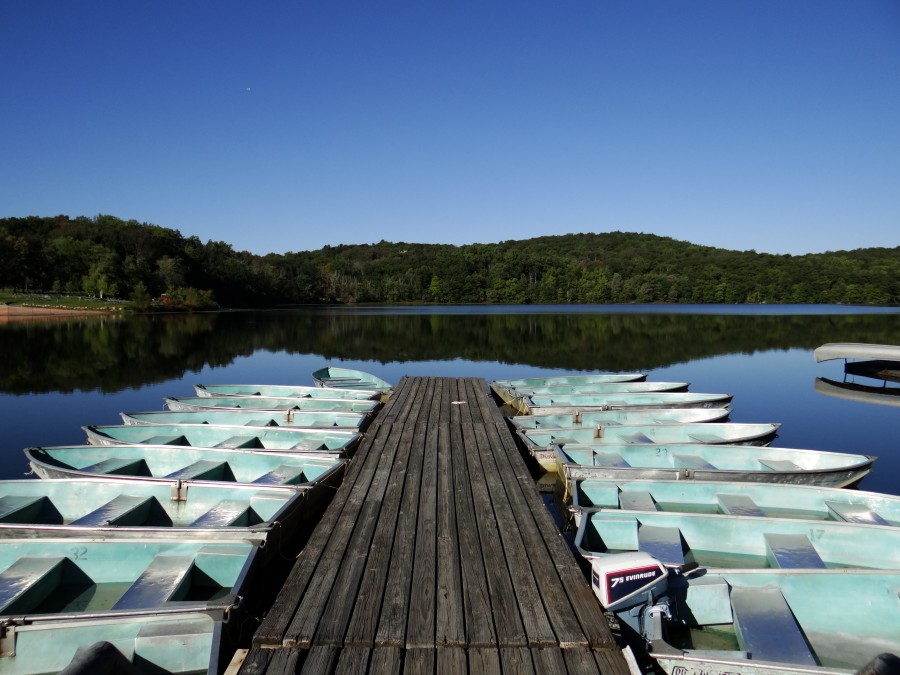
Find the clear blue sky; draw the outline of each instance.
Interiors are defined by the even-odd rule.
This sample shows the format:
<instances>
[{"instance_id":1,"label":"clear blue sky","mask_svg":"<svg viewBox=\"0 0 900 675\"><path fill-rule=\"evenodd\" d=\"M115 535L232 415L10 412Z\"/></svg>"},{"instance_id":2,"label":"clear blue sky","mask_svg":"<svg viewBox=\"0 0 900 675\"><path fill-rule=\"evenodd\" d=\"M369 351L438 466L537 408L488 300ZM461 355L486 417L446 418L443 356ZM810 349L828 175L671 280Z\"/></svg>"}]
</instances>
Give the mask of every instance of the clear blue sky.
<instances>
[{"instance_id":1,"label":"clear blue sky","mask_svg":"<svg viewBox=\"0 0 900 675\"><path fill-rule=\"evenodd\" d=\"M652 233L724 248L794 254L900 244L900 2L896 0L523 0L241 1L0 0L0 216L108 214L163 226L260 254L384 240L463 244L578 232L631 231Z\"/></svg>"}]
</instances>

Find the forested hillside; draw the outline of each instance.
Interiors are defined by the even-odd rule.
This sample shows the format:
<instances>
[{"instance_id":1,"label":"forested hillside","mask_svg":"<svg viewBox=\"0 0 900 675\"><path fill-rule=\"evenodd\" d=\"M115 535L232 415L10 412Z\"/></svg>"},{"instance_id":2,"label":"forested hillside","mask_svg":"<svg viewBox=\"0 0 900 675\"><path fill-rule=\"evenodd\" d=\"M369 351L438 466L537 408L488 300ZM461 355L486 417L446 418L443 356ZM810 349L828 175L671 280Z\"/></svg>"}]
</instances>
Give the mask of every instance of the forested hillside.
<instances>
[{"instance_id":1,"label":"forested hillside","mask_svg":"<svg viewBox=\"0 0 900 675\"><path fill-rule=\"evenodd\" d=\"M798 256L729 251L647 234L622 233L576 234L463 246L396 243L328 247L315 251L260 256L235 250L227 243L182 236L178 230L102 215L96 217L0 218L0 288L28 291L64 292L131 299L142 306L164 295L167 303L189 307L213 306L242 307L308 303L382 302L387 303L805 303L900 304L900 247L865 249Z\"/></svg>"}]
</instances>

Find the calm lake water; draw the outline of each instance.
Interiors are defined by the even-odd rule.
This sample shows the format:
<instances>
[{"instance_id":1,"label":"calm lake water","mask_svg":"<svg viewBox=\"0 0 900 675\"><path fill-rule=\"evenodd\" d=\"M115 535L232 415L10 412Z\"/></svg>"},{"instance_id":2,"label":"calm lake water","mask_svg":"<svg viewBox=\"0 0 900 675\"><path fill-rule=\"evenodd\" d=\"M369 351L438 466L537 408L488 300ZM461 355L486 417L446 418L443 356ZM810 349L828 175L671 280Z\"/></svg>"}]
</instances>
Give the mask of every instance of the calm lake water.
<instances>
[{"instance_id":1,"label":"calm lake water","mask_svg":"<svg viewBox=\"0 0 900 675\"><path fill-rule=\"evenodd\" d=\"M327 364L364 369L395 383L404 375L504 378L588 371L646 371L652 380L689 381L691 391L734 394L732 421L783 423L774 445L878 455L874 471L860 487L900 495L900 451L896 434L900 408L834 398L815 390L816 377L844 381L843 362L815 363L812 350L826 342L899 343L900 313L898 309L808 306L452 306L448 307L358 307L73 320L45 323L0 325L0 478L22 478L28 473L23 447L85 443L82 424L120 424L119 412L161 410L164 396L190 396L195 383L312 384L310 372ZM878 386L879 382L858 377L848 380Z\"/></svg>"}]
</instances>

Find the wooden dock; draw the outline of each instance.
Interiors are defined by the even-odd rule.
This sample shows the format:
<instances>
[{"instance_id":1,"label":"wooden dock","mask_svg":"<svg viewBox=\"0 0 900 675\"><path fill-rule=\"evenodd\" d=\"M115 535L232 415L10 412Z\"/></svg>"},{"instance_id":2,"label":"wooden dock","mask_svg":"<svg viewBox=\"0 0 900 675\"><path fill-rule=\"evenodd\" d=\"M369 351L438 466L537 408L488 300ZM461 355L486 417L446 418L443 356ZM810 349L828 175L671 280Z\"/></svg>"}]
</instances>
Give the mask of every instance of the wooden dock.
<instances>
[{"instance_id":1,"label":"wooden dock","mask_svg":"<svg viewBox=\"0 0 900 675\"><path fill-rule=\"evenodd\" d=\"M253 646L240 669L241 675L301 673L507 674L552 673L627 675L628 668L589 585L541 498L503 418L482 379L403 378L367 433L334 499L297 560L279 596L254 637Z\"/></svg>"}]
</instances>

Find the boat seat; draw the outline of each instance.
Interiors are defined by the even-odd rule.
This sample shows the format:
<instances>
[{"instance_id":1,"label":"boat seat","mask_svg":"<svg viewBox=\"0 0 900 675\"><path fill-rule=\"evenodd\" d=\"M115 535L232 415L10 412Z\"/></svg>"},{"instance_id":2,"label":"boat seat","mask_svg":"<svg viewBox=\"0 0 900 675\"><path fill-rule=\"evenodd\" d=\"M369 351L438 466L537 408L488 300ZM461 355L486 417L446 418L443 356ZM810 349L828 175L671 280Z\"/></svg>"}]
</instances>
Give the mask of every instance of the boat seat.
<instances>
[{"instance_id":1,"label":"boat seat","mask_svg":"<svg viewBox=\"0 0 900 675\"><path fill-rule=\"evenodd\" d=\"M655 442L652 439L642 432L636 432L634 433L621 435L622 441L629 444L651 444Z\"/></svg>"},{"instance_id":2,"label":"boat seat","mask_svg":"<svg viewBox=\"0 0 900 675\"><path fill-rule=\"evenodd\" d=\"M619 508L625 510L655 511L659 510L657 505L650 492L634 490L635 491L622 491L619 495Z\"/></svg>"},{"instance_id":3,"label":"boat seat","mask_svg":"<svg viewBox=\"0 0 900 675\"><path fill-rule=\"evenodd\" d=\"M292 448L289 449L294 450L316 452L332 452L324 443L320 444L316 447L311 446L308 442L300 442L290 447Z\"/></svg>"},{"instance_id":4,"label":"boat seat","mask_svg":"<svg viewBox=\"0 0 900 675\"><path fill-rule=\"evenodd\" d=\"M141 525L147 521L154 499L153 497L142 497L123 494L116 497L102 506L70 523L75 526L120 526Z\"/></svg>"},{"instance_id":5,"label":"boat seat","mask_svg":"<svg viewBox=\"0 0 900 675\"><path fill-rule=\"evenodd\" d=\"M645 525L641 524L638 530L638 550L650 554L664 564L684 565L685 561L681 534L678 528Z\"/></svg>"},{"instance_id":6,"label":"boat seat","mask_svg":"<svg viewBox=\"0 0 900 675\"><path fill-rule=\"evenodd\" d=\"M673 453L672 456L675 468L681 468L697 470L715 470L718 468L706 460L698 455L677 453Z\"/></svg>"},{"instance_id":7,"label":"boat seat","mask_svg":"<svg viewBox=\"0 0 900 675\"><path fill-rule=\"evenodd\" d=\"M113 474L137 476L146 475L150 473L143 458L133 458L111 457L96 463L79 469L79 471L95 474Z\"/></svg>"},{"instance_id":8,"label":"boat seat","mask_svg":"<svg viewBox=\"0 0 900 675\"><path fill-rule=\"evenodd\" d=\"M168 601L181 600L189 590L194 561L193 556L185 556L161 554L155 556L151 563L126 591L113 608L115 610L155 608Z\"/></svg>"},{"instance_id":9,"label":"boat seat","mask_svg":"<svg viewBox=\"0 0 900 675\"><path fill-rule=\"evenodd\" d=\"M699 443L706 444L721 444L725 442L725 438L716 434L704 432L695 432L688 434L688 437Z\"/></svg>"},{"instance_id":10,"label":"boat seat","mask_svg":"<svg viewBox=\"0 0 900 675\"><path fill-rule=\"evenodd\" d=\"M243 425L250 427L276 427L280 425L271 417L263 417L265 418L253 419L249 420Z\"/></svg>"},{"instance_id":11,"label":"boat seat","mask_svg":"<svg viewBox=\"0 0 900 675\"><path fill-rule=\"evenodd\" d=\"M854 523L865 524L890 525L890 523L878 514L872 511L866 505L830 501L826 500L825 504L828 510L829 515L835 520Z\"/></svg>"},{"instance_id":12,"label":"boat seat","mask_svg":"<svg viewBox=\"0 0 900 675\"><path fill-rule=\"evenodd\" d=\"M803 534L788 534L764 533L767 552L767 559L772 568L811 568L824 569L826 565L807 536Z\"/></svg>"},{"instance_id":13,"label":"boat seat","mask_svg":"<svg viewBox=\"0 0 900 675\"><path fill-rule=\"evenodd\" d=\"M166 445L187 446L191 445L184 435L156 435L148 438L142 442L143 444L154 445Z\"/></svg>"},{"instance_id":14,"label":"boat seat","mask_svg":"<svg viewBox=\"0 0 900 675\"><path fill-rule=\"evenodd\" d=\"M236 500L222 500L211 509L191 523L191 527L213 528L218 527L245 527L250 525L250 506L248 502Z\"/></svg>"},{"instance_id":15,"label":"boat seat","mask_svg":"<svg viewBox=\"0 0 900 675\"><path fill-rule=\"evenodd\" d=\"M0 614L22 614L30 611L56 591L62 579L65 557L21 557L0 574Z\"/></svg>"},{"instance_id":16,"label":"boat seat","mask_svg":"<svg viewBox=\"0 0 900 675\"><path fill-rule=\"evenodd\" d=\"M233 480L228 462L212 460L199 460L165 476L170 479L189 480Z\"/></svg>"},{"instance_id":17,"label":"boat seat","mask_svg":"<svg viewBox=\"0 0 900 675\"><path fill-rule=\"evenodd\" d=\"M726 515L744 516L765 517L766 514L749 496L737 494L716 494L719 510Z\"/></svg>"},{"instance_id":18,"label":"boat seat","mask_svg":"<svg viewBox=\"0 0 900 675\"><path fill-rule=\"evenodd\" d=\"M800 466L788 460L760 459L759 461L763 468L779 472L794 472L803 470Z\"/></svg>"},{"instance_id":19,"label":"boat seat","mask_svg":"<svg viewBox=\"0 0 900 675\"><path fill-rule=\"evenodd\" d=\"M284 485L298 484L306 481L305 472L303 467L284 465L278 467L252 481L254 484L269 485Z\"/></svg>"},{"instance_id":20,"label":"boat seat","mask_svg":"<svg viewBox=\"0 0 900 675\"><path fill-rule=\"evenodd\" d=\"M791 611L780 590L774 587L763 587L759 588L732 588L731 601L734 617L734 624L739 644L747 652L751 660L780 662L801 666L818 666L816 660L801 629Z\"/></svg>"},{"instance_id":21,"label":"boat seat","mask_svg":"<svg viewBox=\"0 0 900 675\"><path fill-rule=\"evenodd\" d=\"M236 435L222 441L214 446L212 447L221 448L235 449L238 448L264 448L264 446L257 436L240 436Z\"/></svg>"},{"instance_id":22,"label":"boat seat","mask_svg":"<svg viewBox=\"0 0 900 675\"><path fill-rule=\"evenodd\" d=\"M594 453L594 465L597 466L609 468L628 468L631 466L620 454L613 452L601 452L603 451Z\"/></svg>"},{"instance_id":23,"label":"boat seat","mask_svg":"<svg viewBox=\"0 0 900 675\"><path fill-rule=\"evenodd\" d=\"M40 515L43 510L47 497L43 496L36 497L16 496L5 496L0 498L0 522L11 523L33 523L37 522Z\"/></svg>"}]
</instances>

